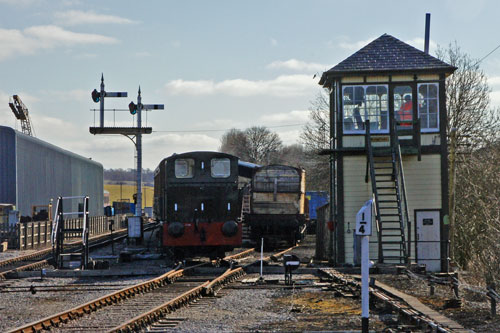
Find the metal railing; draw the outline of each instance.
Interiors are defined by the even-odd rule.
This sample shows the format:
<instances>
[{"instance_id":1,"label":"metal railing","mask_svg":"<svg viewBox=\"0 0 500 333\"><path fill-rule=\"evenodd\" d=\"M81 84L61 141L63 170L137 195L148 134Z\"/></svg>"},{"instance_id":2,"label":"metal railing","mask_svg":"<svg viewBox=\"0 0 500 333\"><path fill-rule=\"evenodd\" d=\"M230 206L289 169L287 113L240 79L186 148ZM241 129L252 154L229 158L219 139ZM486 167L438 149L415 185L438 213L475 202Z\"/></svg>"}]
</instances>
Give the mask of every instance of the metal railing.
<instances>
[{"instance_id":1,"label":"metal railing","mask_svg":"<svg viewBox=\"0 0 500 333\"><path fill-rule=\"evenodd\" d=\"M51 246L50 238L52 227L52 221L38 221L19 223L13 226L9 226L8 223L0 223L0 231L1 239L9 241L9 248L13 249L24 250L41 249ZM115 220L115 228L120 229L126 228L126 224L125 215L118 215L113 217L99 216L89 217L89 236L95 236L109 233L109 219ZM74 229L81 228L83 222L81 217L74 219L68 219L64 221L65 229ZM81 234L70 234L65 235L65 239L70 240L75 240L81 238Z\"/></svg>"}]
</instances>

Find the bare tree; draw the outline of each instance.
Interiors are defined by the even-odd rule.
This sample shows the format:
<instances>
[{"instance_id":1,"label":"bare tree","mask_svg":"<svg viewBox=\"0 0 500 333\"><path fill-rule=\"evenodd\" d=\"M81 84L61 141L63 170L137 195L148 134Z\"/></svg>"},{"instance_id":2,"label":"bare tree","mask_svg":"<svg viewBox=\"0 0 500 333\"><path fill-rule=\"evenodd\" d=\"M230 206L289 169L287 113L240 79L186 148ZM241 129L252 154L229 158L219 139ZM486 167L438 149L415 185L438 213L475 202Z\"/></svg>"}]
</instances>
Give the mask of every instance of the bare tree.
<instances>
[{"instance_id":1,"label":"bare tree","mask_svg":"<svg viewBox=\"0 0 500 333\"><path fill-rule=\"evenodd\" d=\"M248 153L249 149L249 142L245 132L238 129L230 129L228 132L224 133L221 139L221 146L219 147L219 151L223 152L237 156L242 160L249 161L249 155Z\"/></svg>"},{"instance_id":2,"label":"bare tree","mask_svg":"<svg viewBox=\"0 0 500 333\"><path fill-rule=\"evenodd\" d=\"M291 144L293 145L285 146L282 148L277 160L276 159L276 163L287 165L295 167L303 168L307 162L306 153L304 147L300 144Z\"/></svg>"},{"instance_id":3,"label":"bare tree","mask_svg":"<svg viewBox=\"0 0 500 333\"><path fill-rule=\"evenodd\" d=\"M454 258L461 267L475 272L488 284L500 280L500 229L500 166L500 141L499 141L462 157L457 168L456 205L455 254Z\"/></svg>"},{"instance_id":4,"label":"bare tree","mask_svg":"<svg viewBox=\"0 0 500 333\"><path fill-rule=\"evenodd\" d=\"M437 56L444 61L457 68L453 75L449 76L446 81L447 118L448 116L447 130L448 138L452 138L450 134L453 128L456 132L455 142L449 142L449 144L454 144L456 149L463 151L465 150L476 149L484 145L485 143L494 141L500 129L500 116L498 110L490 108L490 89L488 85L486 75L482 70L478 61L470 58L470 56L462 51L456 42L445 48L439 48L437 52Z\"/></svg>"},{"instance_id":5,"label":"bare tree","mask_svg":"<svg viewBox=\"0 0 500 333\"><path fill-rule=\"evenodd\" d=\"M449 153L449 192L451 256L462 268L472 268L487 282L499 279L500 248L497 243L500 236L499 207L498 203L500 199L499 192L500 185L498 180L500 157L499 149L500 119L498 109L490 108L490 91L485 73L480 69L479 62L470 58L455 42L446 49L440 48L437 56L457 68L454 74L446 79L447 115L448 119L447 128ZM473 261L475 265L468 265Z\"/></svg>"},{"instance_id":6,"label":"bare tree","mask_svg":"<svg viewBox=\"0 0 500 333\"><path fill-rule=\"evenodd\" d=\"M311 106L309 109L310 113L309 115L310 121L303 127L303 131L300 136L301 141L307 151L318 152L322 149L330 148L329 147L330 115L329 114L329 99L327 90L321 90L316 96L314 100L310 102Z\"/></svg>"},{"instance_id":7,"label":"bare tree","mask_svg":"<svg viewBox=\"0 0 500 333\"><path fill-rule=\"evenodd\" d=\"M280 139L278 134L271 132L268 128L261 126L255 126L245 130L245 134L248 141L248 149L249 161L254 163L263 164L267 164L271 163L273 158L281 151L282 145L281 139Z\"/></svg>"},{"instance_id":8,"label":"bare tree","mask_svg":"<svg viewBox=\"0 0 500 333\"><path fill-rule=\"evenodd\" d=\"M300 140L305 148L306 156L306 160L303 166L306 170L307 178L307 190L328 190L329 187L327 179L329 179L329 157L318 155L319 151L329 148L330 123L329 106L329 98L327 90L321 90L316 96L314 100L310 102L311 106L309 115L310 121L303 127L303 131L300 136Z\"/></svg>"},{"instance_id":9,"label":"bare tree","mask_svg":"<svg viewBox=\"0 0 500 333\"><path fill-rule=\"evenodd\" d=\"M262 127L254 126L243 131L238 129L231 129L222 136L221 141L220 151L232 154L239 157L241 159L252 163L263 164L276 163L279 159L282 147L282 142L277 133L271 132L267 127Z\"/></svg>"}]
</instances>

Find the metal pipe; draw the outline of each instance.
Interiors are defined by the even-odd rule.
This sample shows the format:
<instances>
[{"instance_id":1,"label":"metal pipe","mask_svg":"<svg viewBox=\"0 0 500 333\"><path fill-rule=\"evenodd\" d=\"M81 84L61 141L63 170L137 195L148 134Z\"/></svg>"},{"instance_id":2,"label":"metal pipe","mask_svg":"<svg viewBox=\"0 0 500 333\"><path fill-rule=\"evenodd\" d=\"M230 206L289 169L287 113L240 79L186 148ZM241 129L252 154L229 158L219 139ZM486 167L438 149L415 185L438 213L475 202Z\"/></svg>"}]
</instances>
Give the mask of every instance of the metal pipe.
<instances>
[{"instance_id":1,"label":"metal pipe","mask_svg":"<svg viewBox=\"0 0 500 333\"><path fill-rule=\"evenodd\" d=\"M142 120L142 102L140 86L139 88L137 100L137 130L136 139L137 161L137 194L136 209L135 216L142 216L142 191L141 187L142 183L142 136L141 132Z\"/></svg>"},{"instance_id":2,"label":"metal pipe","mask_svg":"<svg viewBox=\"0 0 500 333\"><path fill-rule=\"evenodd\" d=\"M263 279L263 250L264 238L261 238L261 252L260 269L260 279Z\"/></svg>"},{"instance_id":3,"label":"metal pipe","mask_svg":"<svg viewBox=\"0 0 500 333\"><path fill-rule=\"evenodd\" d=\"M431 15L430 13L426 13L425 33L425 37L424 52L427 54L429 54L429 48L430 30L430 19Z\"/></svg>"},{"instance_id":4,"label":"metal pipe","mask_svg":"<svg viewBox=\"0 0 500 333\"><path fill-rule=\"evenodd\" d=\"M104 102L105 90L103 74L102 75L101 79L100 92L100 100L99 98L100 106L100 127L103 128L104 126Z\"/></svg>"}]
</instances>

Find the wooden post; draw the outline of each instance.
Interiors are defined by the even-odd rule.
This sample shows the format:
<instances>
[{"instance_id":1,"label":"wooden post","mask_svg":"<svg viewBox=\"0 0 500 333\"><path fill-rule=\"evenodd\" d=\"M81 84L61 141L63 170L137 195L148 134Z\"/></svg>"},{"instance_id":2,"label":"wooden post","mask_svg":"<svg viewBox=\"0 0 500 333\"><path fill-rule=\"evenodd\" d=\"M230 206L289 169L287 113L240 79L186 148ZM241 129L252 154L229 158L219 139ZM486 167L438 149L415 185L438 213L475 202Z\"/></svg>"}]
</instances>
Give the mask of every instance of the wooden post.
<instances>
[{"instance_id":1,"label":"wooden post","mask_svg":"<svg viewBox=\"0 0 500 333\"><path fill-rule=\"evenodd\" d=\"M22 236L23 234L23 223L18 223L17 227L18 239L18 246L19 250L22 250L23 248Z\"/></svg>"},{"instance_id":2,"label":"wooden post","mask_svg":"<svg viewBox=\"0 0 500 333\"><path fill-rule=\"evenodd\" d=\"M41 223L39 220L38 225L38 240L37 238L38 247L42 246L41 245Z\"/></svg>"},{"instance_id":3,"label":"wooden post","mask_svg":"<svg viewBox=\"0 0 500 333\"><path fill-rule=\"evenodd\" d=\"M27 222L25 223L24 224L24 250L26 250L28 249L29 241L29 223Z\"/></svg>"},{"instance_id":4,"label":"wooden post","mask_svg":"<svg viewBox=\"0 0 500 333\"><path fill-rule=\"evenodd\" d=\"M453 288L454 296L457 298L459 298L459 288L458 273L454 273L453 277L452 278Z\"/></svg>"},{"instance_id":5,"label":"wooden post","mask_svg":"<svg viewBox=\"0 0 500 333\"><path fill-rule=\"evenodd\" d=\"M488 291L487 295L490 299L490 313L492 318L496 316L496 302L497 304L496 298L495 284L491 284L488 288L487 287Z\"/></svg>"}]
</instances>

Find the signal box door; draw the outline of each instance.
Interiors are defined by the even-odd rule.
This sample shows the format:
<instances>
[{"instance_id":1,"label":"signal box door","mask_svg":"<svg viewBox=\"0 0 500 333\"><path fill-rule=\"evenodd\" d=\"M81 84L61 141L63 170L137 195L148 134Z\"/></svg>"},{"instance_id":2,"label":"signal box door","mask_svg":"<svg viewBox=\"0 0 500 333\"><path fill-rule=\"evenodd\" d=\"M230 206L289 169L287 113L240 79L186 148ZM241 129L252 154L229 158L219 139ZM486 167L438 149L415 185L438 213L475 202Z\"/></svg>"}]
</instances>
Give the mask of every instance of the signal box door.
<instances>
[{"instance_id":1,"label":"signal box door","mask_svg":"<svg viewBox=\"0 0 500 333\"><path fill-rule=\"evenodd\" d=\"M440 210L434 210L432 211L416 211L416 230L417 262L420 264L425 264L428 271L441 271L441 265L440 218Z\"/></svg>"}]
</instances>

